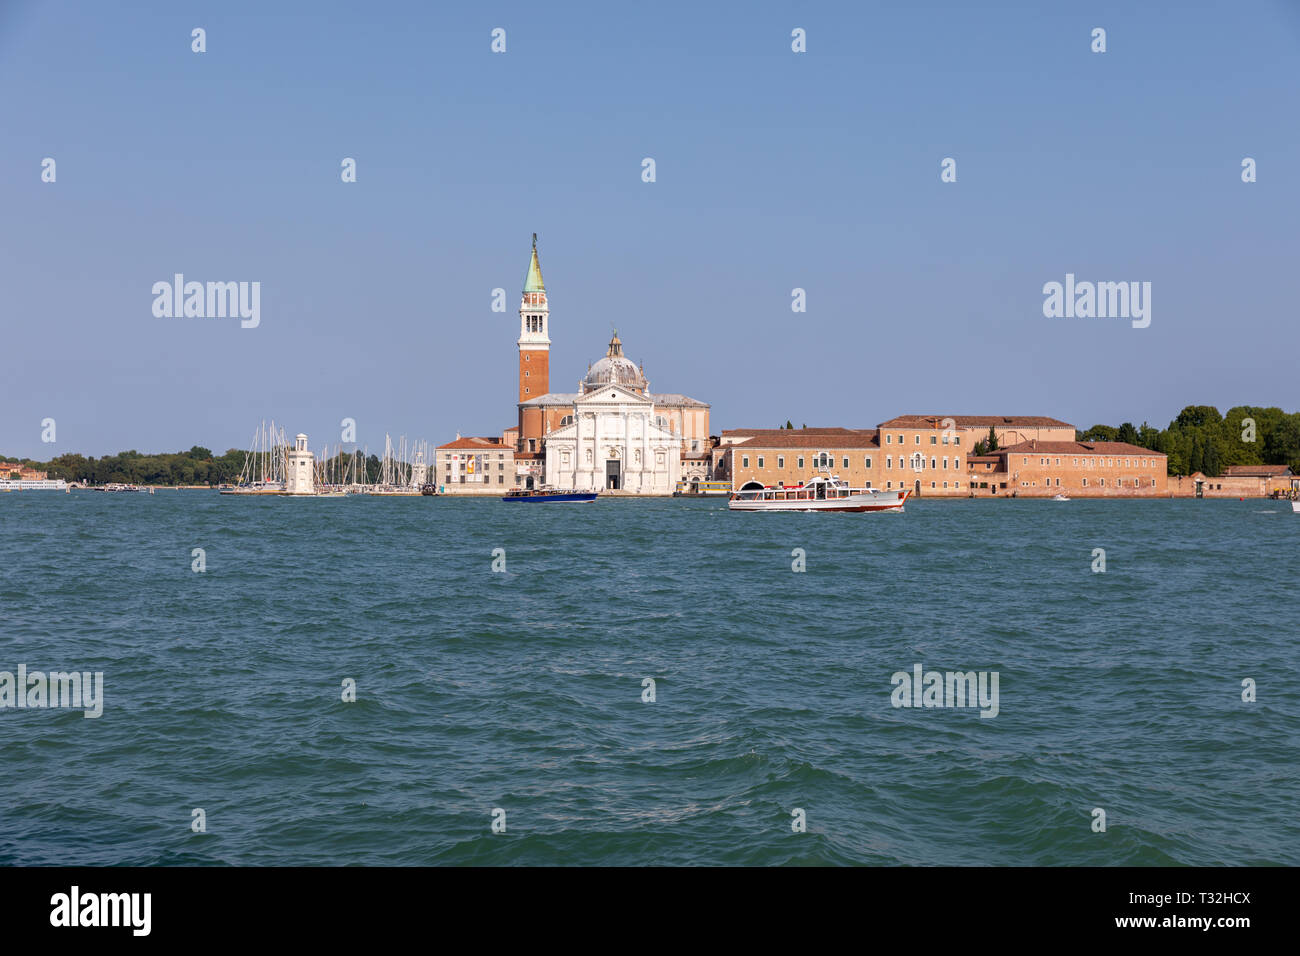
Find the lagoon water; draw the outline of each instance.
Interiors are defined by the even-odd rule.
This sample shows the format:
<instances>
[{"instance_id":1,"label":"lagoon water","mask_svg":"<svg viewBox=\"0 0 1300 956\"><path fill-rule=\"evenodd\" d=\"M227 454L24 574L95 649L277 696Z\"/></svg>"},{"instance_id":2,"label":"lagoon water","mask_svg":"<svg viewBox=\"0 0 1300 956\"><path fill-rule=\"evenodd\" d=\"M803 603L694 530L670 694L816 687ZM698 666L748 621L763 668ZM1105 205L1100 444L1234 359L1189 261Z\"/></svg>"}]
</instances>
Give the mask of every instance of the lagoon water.
<instances>
[{"instance_id":1,"label":"lagoon water","mask_svg":"<svg viewBox=\"0 0 1300 956\"><path fill-rule=\"evenodd\" d=\"M965 865L1300 864L1300 689L1297 685L1300 521L1283 501L910 501L904 515L730 514L720 501L603 499L588 505L526 505L454 499L238 499L190 490L149 495L23 492L0 496L0 669L103 671L103 716L53 709L0 709L0 864L960 864ZM924 669L999 672L999 711L893 708L891 674ZM793 808L806 811L807 833L792 832ZM191 832L193 809L205 811L207 833ZM506 833L492 833L493 808L505 810ZM205 549L206 572L192 571L192 549ZM792 572L793 549L805 549L806 572ZM1093 832L1093 808L1106 810L1106 832ZM1242 702L1245 678L1256 681L1258 701ZM1105 548L1106 573L1093 573L1094 549ZM340 699L347 678L356 681L356 703ZM645 677L654 678L655 702L642 702ZM492 571L495 548L505 549L505 572Z\"/></svg>"}]
</instances>

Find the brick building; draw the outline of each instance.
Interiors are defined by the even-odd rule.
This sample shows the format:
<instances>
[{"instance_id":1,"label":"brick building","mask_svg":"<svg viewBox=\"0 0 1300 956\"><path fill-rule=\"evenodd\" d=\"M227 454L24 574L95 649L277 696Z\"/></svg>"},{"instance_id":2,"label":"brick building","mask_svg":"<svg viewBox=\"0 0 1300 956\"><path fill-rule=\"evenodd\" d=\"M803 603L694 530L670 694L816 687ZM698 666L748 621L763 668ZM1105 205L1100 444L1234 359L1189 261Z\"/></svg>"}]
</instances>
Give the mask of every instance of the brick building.
<instances>
[{"instance_id":1,"label":"brick building","mask_svg":"<svg viewBox=\"0 0 1300 956\"><path fill-rule=\"evenodd\" d=\"M1196 472L1189 476L1170 479L1171 493L1176 496L1193 497L1255 497L1290 496L1300 482L1287 465L1256 465L1228 465L1220 476L1207 476L1200 472Z\"/></svg>"},{"instance_id":2,"label":"brick building","mask_svg":"<svg viewBox=\"0 0 1300 956\"><path fill-rule=\"evenodd\" d=\"M34 469L19 462L7 462L0 462L0 480L22 480L27 481L48 479L48 473Z\"/></svg>"},{"instance_id":3,"label":"brick building","mask_svg":"<svg viewBox=\"0 0 1300 956\"><path fill-rule=\"evenodd\" d=\"M984 456L976 456L968 461L970 487L976 496L1048 497L1063 493L1073 497L1164 497L1168 495L1167 457L1162 453L1123 442L1030 441L1013 445Z\"/></svg>"},{"instance_id":4,"label":"brick building","mask_svg":"<svg viewBox=\"0 0 1300 956\"><path fill-rule=\"evenodd\" d=\"M919 495L966 497L971 493L968 460L977 443L988 438L990 428L1001 443L1016 445L1027 440L1074 440L1075 430L1071 424L1043 416L940 416L903 415L881 423L877 428L739 429L723 431L718 447L713 450L715 478L731 481L733 489L752 479L770 485L796 485L817 472L832 472L854 486L894 490L904 487Z\"/></svg>"},{"instance_id":5,"label":"brick building","mask_svg":"<svg viewBox=\"0 0 1300 956\"><path fill-rule=\"evenodd\" d=\"M438 447L435 451L434 472L431 481L437 485L439 493L452 494L503 494L515 485L514 447L498 438L459 436L454 440Z\"/></svg>"},{"instance_id":6,"label":"brick building","mask_svg":"<svg viewBox=\"0 0 1300 956\"><path fill-rule=\"evenodd\" d=\"M712 450L714 479L731 481L733 489L750 480L757 480L766 485L797 485L818 472L833 472L857 487L884 487L875 483L879 452L876 429L810 428L797 430L775 429L736 429L723 431L718 445Z\"/></svg>"}]
</instances>

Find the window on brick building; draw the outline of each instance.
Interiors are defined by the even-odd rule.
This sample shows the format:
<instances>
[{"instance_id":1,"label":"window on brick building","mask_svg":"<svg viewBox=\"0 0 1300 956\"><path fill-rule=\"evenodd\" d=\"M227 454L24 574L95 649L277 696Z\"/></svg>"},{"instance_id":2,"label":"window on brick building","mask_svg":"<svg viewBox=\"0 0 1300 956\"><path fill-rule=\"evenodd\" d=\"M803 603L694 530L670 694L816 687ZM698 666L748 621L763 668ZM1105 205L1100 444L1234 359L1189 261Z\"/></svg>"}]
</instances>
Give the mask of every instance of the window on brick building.
<instances>
[{"instance_id":1,"label":"window on brick building","mask_svg":"<svg viewBox=\"0 0 1300 956\"><path fill-rule=\"evenodd\" d=\"M870 456L864 457L864 467L869 470L872 466L872 460Z\"/></svg>"},{"instance_id":2,"label":"window on brick building","mask_svg":"<svg viewBox=\"0 0 1300 956\"><path fill-rule=\"evenodd\" d=\"M757 461L758 468L762 468L765 467L765 460L763 456L758 456Z\"/></svg>"},{"instance_id":3,"label":"window on brick building","mask_svg":"<svg viewBox=\"0 0 1300 956\"><path fill-rule=\"evenodd\" d=\"M805 460L803 456L799 456L797 460L797 467L802 471L805 467Z\"/></svg>"},{"instance_id":4,"label":"window on brick building","mask_svg":"<svg viewBox=\"0 0 1300 956\"><path fill-rule=\"evenodd\" d=\"M785 465L785 460L783 456L778 456L777 461L777 467L783 469L784 469Z\"/></svg>"}]
</instances>

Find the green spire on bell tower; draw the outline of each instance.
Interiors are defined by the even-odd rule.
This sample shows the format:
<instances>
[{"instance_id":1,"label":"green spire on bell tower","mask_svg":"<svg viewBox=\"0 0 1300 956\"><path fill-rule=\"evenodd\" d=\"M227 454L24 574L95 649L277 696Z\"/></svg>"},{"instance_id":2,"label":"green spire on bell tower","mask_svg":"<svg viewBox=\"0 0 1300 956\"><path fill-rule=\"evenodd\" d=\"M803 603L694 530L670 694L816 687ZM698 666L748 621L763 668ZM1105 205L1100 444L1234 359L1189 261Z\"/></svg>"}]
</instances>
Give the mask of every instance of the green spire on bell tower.
<instances>
[{"instance_id":1,"label":"green spire on bell tower","mask_svg":"<svg viewBox=\"0 0 1300 956\"><path fill-rule=\"evenodd\" d=\"M533 239L532 254L524 288L524 293L535 292L545 292L545 289L537 253L537 234L533 232Z\"/></svg>"}]
</instances>

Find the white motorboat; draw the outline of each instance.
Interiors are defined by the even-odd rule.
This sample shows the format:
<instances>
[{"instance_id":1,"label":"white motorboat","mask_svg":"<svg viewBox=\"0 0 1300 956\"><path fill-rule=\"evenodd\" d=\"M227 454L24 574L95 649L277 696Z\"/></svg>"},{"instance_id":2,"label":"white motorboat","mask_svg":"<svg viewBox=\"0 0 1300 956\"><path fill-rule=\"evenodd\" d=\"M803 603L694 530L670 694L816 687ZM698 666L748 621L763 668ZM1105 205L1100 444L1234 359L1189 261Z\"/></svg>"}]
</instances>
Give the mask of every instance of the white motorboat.
<instances>
[{"instance_id":1,"label":"white motorboat","mask_svg":"<svg viewBox=\"0 0 1300 956\"><path fill-rule=\"evenodd\" d=\"M909 492L903 489L885 490L866 488L853 488L836 476L817 475L797 487L767 487L756 481L749 481L731 495L727 505L730 510L747 511L901 512Z\"/></svg>"},{"instance_id":2,"label":"white motorboat","mask_svg":"<svg viewBox=\"0 0 1300 956\"><path fill-rule=\"evenodd\" d=\"M1059 493L1053 496L1052 500L1057 501L1067 501L1071 500L1068 496L1063 493Z\"/></svg>"}]
</instances>

